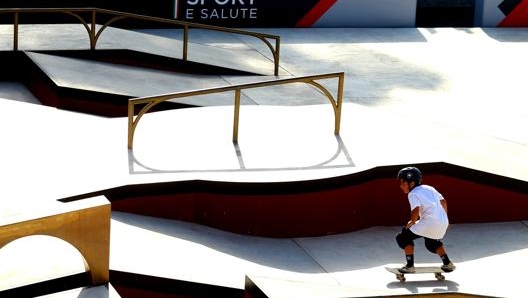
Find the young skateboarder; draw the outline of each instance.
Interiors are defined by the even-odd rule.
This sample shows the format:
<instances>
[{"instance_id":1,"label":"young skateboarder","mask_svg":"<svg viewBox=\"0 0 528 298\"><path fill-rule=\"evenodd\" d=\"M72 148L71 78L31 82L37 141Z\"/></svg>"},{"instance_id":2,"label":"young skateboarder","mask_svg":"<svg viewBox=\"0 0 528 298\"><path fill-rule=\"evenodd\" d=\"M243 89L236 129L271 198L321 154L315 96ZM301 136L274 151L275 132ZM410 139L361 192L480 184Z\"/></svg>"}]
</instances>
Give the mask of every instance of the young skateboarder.
<instances>
[{"instance_id":1,"label":"young skateboarder","mask_svg":"<svg viewBox=\"0 0 528 298\"><path fill-rule=\"evenodd\" d=\"M449 259L443 244L440 240L444 237L449 224L447 213L447 205L446 201L443 197L436 189L431 186L422 184L422 175L419 169L415 167L407 167L400 170L397 176L402 190L408 196L411 212L410 219L402 231L395 237L399 247L403 249L406 257L406 265L398 269L402 273L414 273L414 240L420 238L424 238L426 250L439 255L443 263L441 269L446 272L450 272L454 270L455 266Z\"/></svg>"}]
</instances>

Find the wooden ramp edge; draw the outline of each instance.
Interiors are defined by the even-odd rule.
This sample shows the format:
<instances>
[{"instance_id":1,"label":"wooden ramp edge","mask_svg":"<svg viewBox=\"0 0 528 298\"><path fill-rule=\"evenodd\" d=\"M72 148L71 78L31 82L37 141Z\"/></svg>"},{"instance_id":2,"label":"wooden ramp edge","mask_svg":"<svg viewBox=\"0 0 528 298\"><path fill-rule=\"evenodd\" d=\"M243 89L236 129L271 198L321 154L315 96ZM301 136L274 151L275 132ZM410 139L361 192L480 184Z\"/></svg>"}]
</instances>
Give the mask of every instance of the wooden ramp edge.
<instances>
[{"instance_id":1,"label":"wooden ramp edge","mask_svg":"<svg viewBox=\"0 0 528 298\"><path fill-rule=\"evenodd\" d=\"M21 238L36 235L43 235L55 237L65 241L73 246L80 252L84 259L86 270L90 275L92 285L99 285L109 282L109 271L110 229L111 207L110 203L103 195L91 198L64 203L58 202L54 204L39 206L35 208L27 208L24 212L10 214L0 217L0 248L13 241Z\"/></svg>"}]
</instances>

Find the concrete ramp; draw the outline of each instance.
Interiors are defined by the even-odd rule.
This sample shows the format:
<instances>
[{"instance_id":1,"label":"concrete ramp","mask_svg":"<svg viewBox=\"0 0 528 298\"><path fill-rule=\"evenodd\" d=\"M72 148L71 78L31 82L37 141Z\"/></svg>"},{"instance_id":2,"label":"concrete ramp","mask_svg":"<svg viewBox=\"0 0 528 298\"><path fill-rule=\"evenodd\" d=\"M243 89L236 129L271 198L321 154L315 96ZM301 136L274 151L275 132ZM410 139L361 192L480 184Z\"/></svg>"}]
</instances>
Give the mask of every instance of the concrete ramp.
<instances>
[{"instance_id":1,"label":"concrete ramp","mask_svg":"<svg viewBox=\"0 0 528 298\"><path fill-rule=\"evenodd\" d=\"M272 238L235 234L191 223L113 212L112 219L112 270L138 273L191 283L246 290L255 298L293 298L384 297L496 297L525 298L524 280L528 273L528 268L524 260L528 259L528 223L520 221L483 224L455 224L451 226L444 240L450 258L455 262L457 269L453 272L445 274L446 281L437 281L432 274L408 275L405 283L398 281L393 274L385 270L385 266L398 266L404 263L403 253L398 247L394 238L401 228L397 226L378 226L354 232L318 237L296 238ZM439 265L440 259L426 250L423 241L417 240L415 262L422 266ZM504 267L508 274L489 272L498 264ZM134 257L137 261L131 264L128 260Z\"/></svg>"}]
</instances>

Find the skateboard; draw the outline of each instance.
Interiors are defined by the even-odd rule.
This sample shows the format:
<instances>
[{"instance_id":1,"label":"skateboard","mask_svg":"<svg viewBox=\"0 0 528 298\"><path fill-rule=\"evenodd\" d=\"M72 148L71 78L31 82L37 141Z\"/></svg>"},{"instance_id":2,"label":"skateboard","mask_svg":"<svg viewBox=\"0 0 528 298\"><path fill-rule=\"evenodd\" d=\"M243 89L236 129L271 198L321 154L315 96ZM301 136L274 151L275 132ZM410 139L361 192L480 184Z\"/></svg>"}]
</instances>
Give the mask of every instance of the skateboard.
<instances>
[{"instance_id":1,"label":"skateboard","mask_svg":"<svg viewBox=\"0 0 528 298\"><path fill-rule=\"evenodd\" d=\"M390 267L385 267L386 270L396 275L397 280L401 282L405 282L406 281L405 274L416 274L433 273L436 279L440 281L446 280L445 279L445 275L444 277L443 273L448 273L444 271L439 267L415 267L416 272L412 273L403 273L399 272L398 268Z\"/></svg>"}]
</instances>

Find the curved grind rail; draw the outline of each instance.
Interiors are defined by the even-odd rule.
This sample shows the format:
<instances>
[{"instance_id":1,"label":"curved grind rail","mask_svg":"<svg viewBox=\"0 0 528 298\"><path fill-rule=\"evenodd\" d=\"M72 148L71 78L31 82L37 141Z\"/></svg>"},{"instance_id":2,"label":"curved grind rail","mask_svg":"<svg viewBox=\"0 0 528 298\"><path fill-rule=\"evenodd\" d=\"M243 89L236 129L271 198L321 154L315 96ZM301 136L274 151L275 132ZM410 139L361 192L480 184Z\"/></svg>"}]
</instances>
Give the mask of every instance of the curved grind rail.
<instances>
[{"instance_id":1,"label":"curved grind rail","mask_svg":"<svg viewBox=\"0 0 528 298\"><path fill-rule=\"evenodd\" d=\"M20 22L19 17L22 14L64 14L69 15L78 20L84 27L88 34L91 49L95 50L99 38L106 28L112 24L121 20L128 19L151 22L159 24L177 25L183 28L183 47L182 60L188 61L189 41L189 33L191 28L209 30L255 37L265 43L272 53L274 64L274 75L278 75L279 70L280 48L280 36L230 28L189 22L171 19L167 19L130 13L109 10L96 8L1 8L0 14L13 14L13 50L18 51L19 29ZM106 15L111 17L105 22L97 29L97 15Z\"/></svg>"},{"instance_id":2,"label":"curved grind rail","mask_svg":"<svg viewBox=\"0 0 528 298\"><path fill-rule=\"evenodd\" d=\"M172 99L224 92L235 91L234 106L233 142L237 144L238 140L239 112L240 110L240 99L242 90L256 88L302 82L313 86L326 96L332 105L334 113L334 134L339 135L343 97L344 71L337 73L332 73L281 79L270 81L258 82L195 90L154 96L135 98L130 99L128 103L128 148L132 150L135 130L142 116L159 103ZM337 93L337 97L334 97L331 92L318 82L318 80L337 79L338 83ZM135 116L136 105L144 105Z\"/></svg>"}]
</instances>

